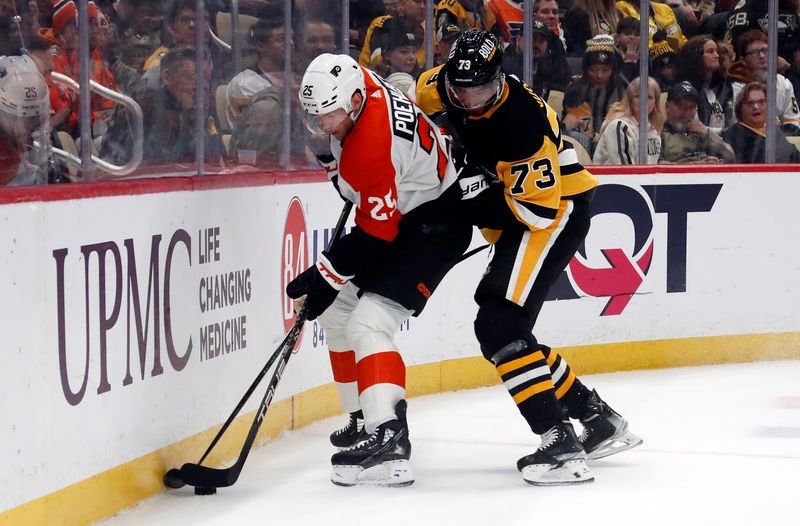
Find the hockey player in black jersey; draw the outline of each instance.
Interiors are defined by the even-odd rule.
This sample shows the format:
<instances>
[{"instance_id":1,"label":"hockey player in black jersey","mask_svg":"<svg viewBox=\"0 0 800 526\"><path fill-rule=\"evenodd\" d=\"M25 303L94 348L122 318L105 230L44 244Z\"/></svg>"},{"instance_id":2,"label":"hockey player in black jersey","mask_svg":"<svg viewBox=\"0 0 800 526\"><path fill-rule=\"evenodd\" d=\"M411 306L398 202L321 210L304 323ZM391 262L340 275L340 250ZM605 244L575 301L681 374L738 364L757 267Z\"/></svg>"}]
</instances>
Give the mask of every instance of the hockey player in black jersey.
<instances>
[{"instance_id":1,"label":"hockey player in black jersey","mask_svg":"<svg viewBox=\"0 0 800 526\"><path fill-rule=\"evenodd\" d=\"M417 83L416 102L430 116L444 115L466 152L466 167L461 176L465 213L494 245L494 255L474 295L479 308L474 327L483 355L495 365L505 385L533 432L541 436L541 445L533 454L520 458L517 465L525 480L534 485L553 485L589 482L594 479L584 460L603 457L641 444L641 439L628 431L628 423L576 377L563 357L534 338L532 330L549 289L581 245L590 227L589 203L598 180L578 163L576 152L562 139L557 115L529 86L502 71L502 46L498 39L486 31L468 30L456 41L446 64L422 74ZM569 418L580 420L585 431L578 439ZM470 184L483 177L488 178L490 185Z\"/></svg>"}]
</instances>

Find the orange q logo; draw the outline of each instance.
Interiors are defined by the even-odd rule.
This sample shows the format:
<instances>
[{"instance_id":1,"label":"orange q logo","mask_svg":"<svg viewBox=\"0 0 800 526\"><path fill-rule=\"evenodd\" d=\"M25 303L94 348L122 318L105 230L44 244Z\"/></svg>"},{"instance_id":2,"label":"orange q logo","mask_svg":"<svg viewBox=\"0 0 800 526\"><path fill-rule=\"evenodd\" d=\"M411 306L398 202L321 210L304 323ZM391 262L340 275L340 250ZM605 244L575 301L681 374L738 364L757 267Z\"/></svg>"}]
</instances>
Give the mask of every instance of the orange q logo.
<instances>
[{"instance_id":1,"label":"orange q logo","mask_svg":"<svg viewBox=\"0 0 800 526\"><path fill-rule=\"evenodd\" d=\"M284 293L288 283L296 277L309 266L309 259L308 254L309 248L306 227L306 221L301 201L296 195L290 200L285 221L282 243L281 272L281 290L282 312L284 327L287 332L294 324L296 317L292 305L292 300Z\"/></svg>"}]
</instances>

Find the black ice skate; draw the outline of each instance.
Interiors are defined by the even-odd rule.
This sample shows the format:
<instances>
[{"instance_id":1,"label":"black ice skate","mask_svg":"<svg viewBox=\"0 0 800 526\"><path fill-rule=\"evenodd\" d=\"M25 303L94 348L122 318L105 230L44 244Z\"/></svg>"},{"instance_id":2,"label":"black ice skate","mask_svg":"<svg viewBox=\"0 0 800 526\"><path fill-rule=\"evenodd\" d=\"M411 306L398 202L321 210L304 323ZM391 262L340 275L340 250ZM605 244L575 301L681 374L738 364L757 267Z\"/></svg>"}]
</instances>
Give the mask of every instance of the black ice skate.
<instances>
[{"instance_id":1,"label":"black ice skate","mask_svg":"<svg viewBox=\"0 0 800 526\"><path fill-rule=\"evenodd\" d=\"M579 440L585 451L588 459L596 460L627 450L642 444L642 439L628 430L628 422L605 403L594 390L588 402L589 414L580 421L584 428Z\"/></svg>"},{"instance_id":2,"label":"black ice skate","mask_svg":"<svg viewBox=\"0 0 800 526\"><path fill-rule=\"evenodd\" d=\"M522 472L523 479L530 484L542 486L568 485L592 482L594 477L585 462L586 454L581 446L569 421L564 421L557 424L541 436L542 441L537 451L518 460L517 464L518 470Z\"/></svg>"},{"instance_id":3,"label":"black ice skate","mask_svg":"<svg viewBox=\"0 0 800 526\"><path fill-rule=\"evenodd\" d=\"M342 486L367 485L380 486L406 486L415 482L410 463L411 446L405 417L406 401L401 399L396 408L398 419L389 421L382 424L364 440L350 448L332 455L332 471L331 480L334 484Z\"/></svg>"},{"instance_id":4,"label":"black ice skate","mask_svg":"<svg viewBox=\"0 0 800 526\"><path fill-rule=\"evenodd\" d=\"M330 441L332 445L340 449L347 449L352 447L361 441L367 438L364 428L363 412L359 410L350 414L348 423L342 428L333 432L330 436Z\"/></svg>"}]
</instances>

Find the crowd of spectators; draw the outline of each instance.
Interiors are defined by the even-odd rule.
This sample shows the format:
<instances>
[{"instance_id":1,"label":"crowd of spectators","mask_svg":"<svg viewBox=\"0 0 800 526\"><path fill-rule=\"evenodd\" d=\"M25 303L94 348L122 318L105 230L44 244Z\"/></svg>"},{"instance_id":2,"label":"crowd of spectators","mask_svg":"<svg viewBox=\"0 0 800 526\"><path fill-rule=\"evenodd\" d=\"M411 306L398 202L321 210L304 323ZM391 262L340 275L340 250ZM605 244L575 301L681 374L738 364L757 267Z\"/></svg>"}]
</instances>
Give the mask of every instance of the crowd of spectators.
<instances>
[{"instance_id":1,"label":"crowd of spectators","mask_svg":"<svg viewBox=\"0 0 800 526\"><path fill-rule=\"evenodd\" d=\"M766 86L768 65L767 2L752 0L652 0L647 13L640 13L638 0L533 0L532 47L524 50L522 2L511 0L439 0L433 13L434 27L426 29L424 0L350 0L348 24L342 23L340 0L293 0L288 24L283 2L275 0L239 0L243 30L235 36L242 51L241 71L236 71L230 50L219 44L218 14L229 17L231 0L209 0L200 14L195 0L89 0L90 43L89 74L93 81L132 98L142 108L144 136L142 165L170 171L191 170L201 141L208 171L234 168L240 164L276 165L283 152L294 166L306 167L313 162L313 142L305 131L295 95L304 67L321 52L347 52L407 93L413 91L415 79L425 68L425 39L432 39L435 66L444 62L458 33L470 27L492 31L505 42L504 69L521 78L525 53L532 57L531 88L561 114L563 133L597 164L631 164L639 161L639 66L641 41L647 40L649 53L647 157L650 163L763 163L766 129L777 134L777 162L799 162L800 127L800 0L780 0L778 22L777 123L766 122ZM27 69L39 71L48 89L50 111L46 125L53 145L64 148L81 140L79 92L51 73L79 79L77 0L0 0L0 55L23 57ZM134 148L133 113L123 105L94 93L91 98L92 147L102 159L120 165L129 161ZM61 182L77 176L62 163L52 162L38 174L38 182ZM32 146L18 137L2 137L0 148L21 152ZM640 38L640 16L647 16L648 39ZM202 50L196 49L198 25L206 36ZM348 30L350 49L341 50L342 30Z\"/></svg>"}]
</instances>

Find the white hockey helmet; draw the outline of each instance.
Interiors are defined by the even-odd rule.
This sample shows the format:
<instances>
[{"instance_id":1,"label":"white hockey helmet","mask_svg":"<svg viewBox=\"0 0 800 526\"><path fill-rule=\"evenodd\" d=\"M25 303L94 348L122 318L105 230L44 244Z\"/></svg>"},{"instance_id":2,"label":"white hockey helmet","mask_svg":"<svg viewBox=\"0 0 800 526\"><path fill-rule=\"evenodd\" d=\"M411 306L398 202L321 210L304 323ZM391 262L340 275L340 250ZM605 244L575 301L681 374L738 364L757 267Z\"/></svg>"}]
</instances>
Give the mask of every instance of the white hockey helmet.
<instances>
[{"instance_id":1,"label":"white hockey helmet","mask_svg":"<svg viewBox=\"0 0 800 526\"><path fill-rule=\"evenodd\" d=\"M40 117L49 118L50 111L49 96L49 91L44 78L33 62L29 57L11 56L0 57L0 111L15 117Z\"/></svg>"},{"instance_id":2,"label":"white hockey helmet","mask_svg":"<svg viewBox=\"0 0 800 526\"><path fill-rule=\"evenodd\" d=\"M31 57L25 56L0 56L0 133L5 141L10 141L20 153L24 153L26 162L22 163L21 169L27 171L43 164L50 158L49 128L50 112L49 90L44 78Z\"/></svg>"},{"instance_id":3,"label":"white hockey helmet","mask_svg":"<svg viewBox=\"0 0 800 526\"><path fill-rule=\"evenodd\" d=\"M363 71L356 61L348 55L324 53L316 57L308 66L304 74L299 91L299 97L304 110L308 115L324 115L341 108L349 115L354 113L350 97L359 90L363 96L367 96Z\"/></svg>"}]
</instances>

